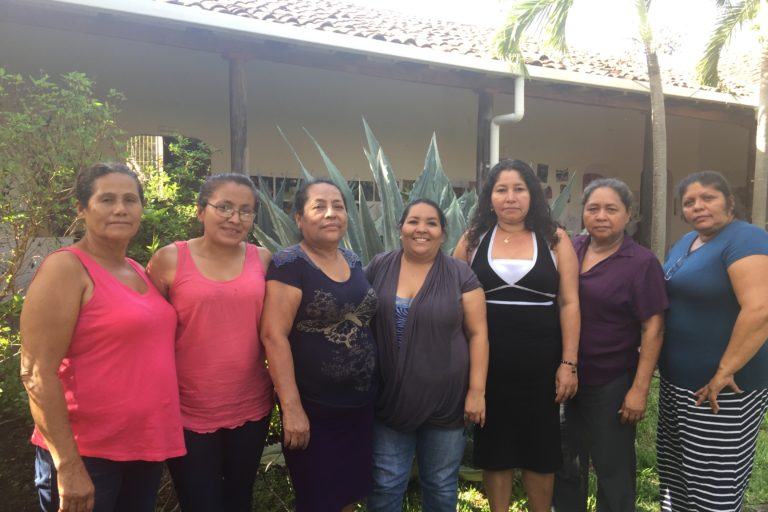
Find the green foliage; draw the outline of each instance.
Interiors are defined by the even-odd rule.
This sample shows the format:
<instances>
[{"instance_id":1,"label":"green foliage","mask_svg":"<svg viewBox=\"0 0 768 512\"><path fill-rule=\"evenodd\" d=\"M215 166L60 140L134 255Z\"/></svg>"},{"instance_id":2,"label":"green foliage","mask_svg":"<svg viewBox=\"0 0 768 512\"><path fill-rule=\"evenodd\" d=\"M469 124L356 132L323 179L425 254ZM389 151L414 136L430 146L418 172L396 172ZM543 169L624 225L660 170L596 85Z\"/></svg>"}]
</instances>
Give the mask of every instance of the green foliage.
<instances>
[{"instance_id":1,"label":"green foliage","mask_svg":"<svg viewBox=\"0 0 768 512\"><path fill-rule=\"evenodd\" d=\"M697 69L700 81L705 85L716 86L720 85L720 80L718 68L720 57L724 48L736 30L747 22L755 19L761 6L759 0L743 0L734 2L718 0L719 14L714 28L707 43L704 55L698 64Z\"/></svg>"},{"instance_id":2,"label":"green foliage","mask_svg":"<svg viewBox=\"0 0 768 512\"><path fill-rule=\"evenodd\" d=\"M381 146L364 118L363 123L367 145L364 152L381 197L379 217L374 218L364 196L357 205L355 192L314 137L306 131L322 158L330 179L340 188L348 206L349 224L344 244L358 254L365 264L378 252L394 250L400 247L398 223L407 202L423 198L429 199L441 206L447 218L446 240L442 248L450 254L467 228L477 202L477 193L473 190L466 191L461 197L457 197L450 181L443 169L435 134L431 139L427 149L423 170L409 192L400 189L394 172ZM298 241L299 235L294 220L282 210L282 195L274 200L268 194L260 192L258 220L254 228L254 234L259 243L273 252ZM282 131L277 127L296 159L304 180L311 181L316 178L304 165L300 157ZM569 196L573 180L573 176L567 187L553 202L554 211L560 215Z\"/></svg>"},{"instance_id":3,"label":"green foliage","mask_svg":"<svg viewBox=\"0 0 768 512\"><path fill-rule=\"evenodd\" d=\"M19 378L19 358L20 340L18 330L18 321L24 297L17 293L0 302L0 350L0 417L11 417L26 409L26 394Z\"/></svg>"},{"instance_id":4,"label":"green foliage","mask_svg":"<svg viewBox=\"0 0 768 512\"><path fill-rule=\"evenodd\" d=\"M508 13L507 18L495 37L494 41L496 56L509 61L517 69L527 76L524 58L521 47L526 35L531 32L539 33L544 32L547 36L547 43L556 50L563 53L567 52L566 32L567 18L574 0L520 0L512 4Z\"/></svg>"},{"instance_id":5,"label":"green foliage","mask_svg":"<svg viewBox=\"0 0 768 512\"><path fill-rule=\"evenodd\" d=\"M93 83L85 74L74 72L65 74L55 80L47 75L25 78L0 68L0 220L0 237L4 250L0 256L0 297L11 295L17 290L14 277L19 270L30 242L37 236L62 236L72 221L74 176L79 169L101 159L104 154L121 155L122 134L114 121L123 96L113 89L102 98L96 96Z\"/></svg>"},{"instance_id":6,"label":"green foliage","mask_svg":"<svg viewBox=\"0 0 768 512\"><path fill-rule=\"evenodd\" d=\"M203 143L193 141L182 136L175 136L168 145L168 156L165 160L163 169L146 168L142 177L146 201L141 226L128 249L128 255L145 265L156 250L176 240L185 240L200 234L199 225L195 217L197 192L205 178L210 172L210 148Z\"/></svg>"}]
</instances>

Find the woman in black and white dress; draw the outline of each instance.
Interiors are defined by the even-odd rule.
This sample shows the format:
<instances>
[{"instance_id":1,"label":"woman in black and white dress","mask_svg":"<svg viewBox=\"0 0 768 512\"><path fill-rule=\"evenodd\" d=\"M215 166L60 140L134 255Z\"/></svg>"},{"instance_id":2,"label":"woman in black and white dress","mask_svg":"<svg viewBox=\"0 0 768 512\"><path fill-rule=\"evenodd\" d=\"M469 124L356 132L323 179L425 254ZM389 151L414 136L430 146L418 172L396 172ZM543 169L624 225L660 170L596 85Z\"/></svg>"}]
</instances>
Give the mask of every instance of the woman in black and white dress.
<instances>
[{"instance_id":1,"label":"woman in black and white dress","mask_svg":"<svg viewBox=\"0 0 768 512\"><path fill-rule=\"evenodd\" d=\"M530 511L550 511L554 477L562 462L558 405L574 395L577 389L576 371L579 333L578 274L576 254L567 235L553 220L539 182L529 165L519 160L503 160L492 169L480 194L477 209L469 229L456 248L455 256L469 262L485 289L490 347L488 377L486 388L486 425L475 430L475 464L484 470L484 484L492 512L507 511L512 492L513 468L521 468Z\"/></svg>"}]
</instances>

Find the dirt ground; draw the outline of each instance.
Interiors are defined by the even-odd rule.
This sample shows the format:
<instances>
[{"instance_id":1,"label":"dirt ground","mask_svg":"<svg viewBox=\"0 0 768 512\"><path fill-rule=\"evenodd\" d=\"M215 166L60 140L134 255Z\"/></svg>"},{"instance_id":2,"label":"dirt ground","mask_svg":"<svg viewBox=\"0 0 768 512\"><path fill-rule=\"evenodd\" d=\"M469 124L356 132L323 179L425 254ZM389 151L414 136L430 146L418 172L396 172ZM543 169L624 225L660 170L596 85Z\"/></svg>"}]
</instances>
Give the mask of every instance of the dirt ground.
<instances>
[{"instance_id":1,"label":"dirt ground","mask_svg":"<svg viewBox=\"0 0 768 512\"><path fill-rule=\"evenodd\" d=\"M18 416L0 421L0 431L2 435L0 439L0 510L11 512L39 512L39 506L36 500L36 492L34 486L34 448L29 441L32 430L32 422L28 417Z\"/></svg>"}]
</instances>

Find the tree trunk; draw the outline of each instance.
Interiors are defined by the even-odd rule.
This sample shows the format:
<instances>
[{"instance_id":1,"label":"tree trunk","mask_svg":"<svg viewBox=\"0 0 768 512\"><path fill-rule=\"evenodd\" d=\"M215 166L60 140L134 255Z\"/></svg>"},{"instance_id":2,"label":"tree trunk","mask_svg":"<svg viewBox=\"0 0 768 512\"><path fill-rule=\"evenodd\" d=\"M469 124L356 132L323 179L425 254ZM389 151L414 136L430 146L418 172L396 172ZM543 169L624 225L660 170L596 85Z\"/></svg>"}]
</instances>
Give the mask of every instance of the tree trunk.
<instances>
[{"instance_id":1,"label":"tree trunk","mask_svg":"<svg viewBox=\"0 0 768 512\"><path fill-rule=\"evenodd\" d=\"M228 56L229 64L229 104L230 138L231 171L236 173L247 174L248 168L247 127L246 59L237 55Z\"/></svg>"},{"instance_id":2,"label":"tree trunk","mask_svg":"<svg viewBox=\"0 0 768 512\"><path fill-rule=\"evenodd\" d=\"M764 229L766 228L766 218L768 195L768 89L768 37L764 37L762 41L760 91L757 114L756 147L753 191L752 206L752 223ZM760 31L768 32L768 28L764 28ZM768 6L762 6L761 9L768 9Z\"/></svg>"},{"instance_id":3,"label":"tree trunk","mask_svg":"<svg viewBox=\"0 0 768 512\"><path fill-rule=\"evenodd\" d=\"M657 54L650 44L645 43L650 89L651 111L651 126L653 150L653 183L650 239L651 249L658 258L663 261L666 251L667 213L667 141L665 108L663 88Z\"/></svg>"},{"instance_id":4,"label":"tree trunk","mask_svg":"<svg viewBox=\"0 0 768 512\"><path fill-rule=\"evenodd\" d=\"M653 141L650 114L645 115L644 123L645 127L644 131L643 152L639 204L639 219L638 228L633 238L640 244L650 249L651 229L651 223L653 207L652 203L653 191L653 167L652 163L653 155Z\"/></svg>"}]
</instances>

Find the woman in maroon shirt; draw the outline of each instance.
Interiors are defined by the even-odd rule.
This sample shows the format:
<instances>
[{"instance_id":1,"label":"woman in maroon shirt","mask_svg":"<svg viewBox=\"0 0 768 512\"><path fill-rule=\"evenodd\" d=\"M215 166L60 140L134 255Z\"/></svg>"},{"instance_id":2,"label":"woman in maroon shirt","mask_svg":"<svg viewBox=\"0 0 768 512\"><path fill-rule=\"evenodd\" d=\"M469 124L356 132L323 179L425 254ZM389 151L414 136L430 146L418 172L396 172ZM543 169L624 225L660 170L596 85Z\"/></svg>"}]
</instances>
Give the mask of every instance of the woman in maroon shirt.
<instances>
[{"instance_id":1,"label":"woman in maroon shirt","mask_svg":"<svg viewBox=\"0 0 768 512\"><path fill-rule=\"evenodd\" d=\"M650 382L662 345L663 315L668 305L662 268L653 254L624 233L630 217L632 195L626 184L616 179L600 179L589 184L583 194L583 221L588 235L576 237L574 243L579 263L579 298L581 306L581 328L579 348L579 391L565 406L565 420L563 425L564 465L556 477L555 505L558 512L586 511L589 461L590 457L598 478L597 509L613 512L635 512L635 425L643 418Z\"/></svg>"}]
</instances>

